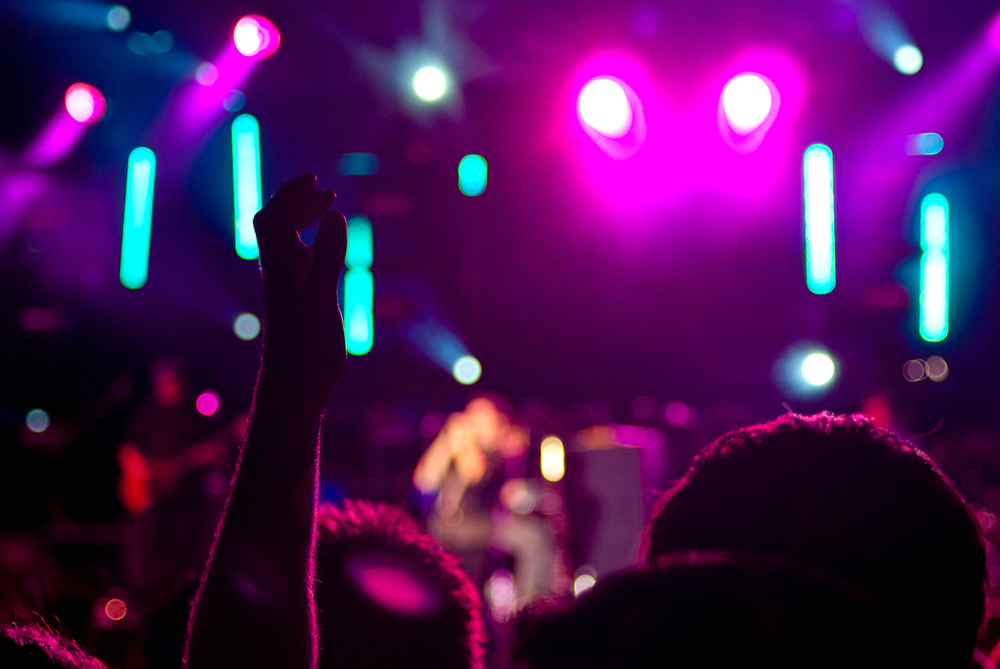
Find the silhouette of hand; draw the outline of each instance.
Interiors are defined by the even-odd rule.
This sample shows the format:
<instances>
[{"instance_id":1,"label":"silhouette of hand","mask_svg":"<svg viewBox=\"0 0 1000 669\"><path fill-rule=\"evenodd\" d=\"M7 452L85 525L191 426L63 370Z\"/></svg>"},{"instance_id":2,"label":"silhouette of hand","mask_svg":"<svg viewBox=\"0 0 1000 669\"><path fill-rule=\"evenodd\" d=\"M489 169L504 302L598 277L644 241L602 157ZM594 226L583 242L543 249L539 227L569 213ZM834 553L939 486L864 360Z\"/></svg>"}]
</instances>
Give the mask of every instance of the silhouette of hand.
<instances>
[{"instance_id":1,"label":"silhouette of hand","mask_svg":"<svg viewBox=\"0 0 1000 669\"><path fill-rule=\"evenodd\" d=\"M265 303L263 374L272 374L281 378L288 393L300 393L302 399L325 403L343 370L346 356L343 323L337 300L337 285L347 246L346 222L340 211L328 210L337 197L334 192L315 188L316 176L308 172L286 182L254 218L263 278ZM298 232L321 218L315 245L308 249L300 240Z\"/></svg>"}]
</instances>

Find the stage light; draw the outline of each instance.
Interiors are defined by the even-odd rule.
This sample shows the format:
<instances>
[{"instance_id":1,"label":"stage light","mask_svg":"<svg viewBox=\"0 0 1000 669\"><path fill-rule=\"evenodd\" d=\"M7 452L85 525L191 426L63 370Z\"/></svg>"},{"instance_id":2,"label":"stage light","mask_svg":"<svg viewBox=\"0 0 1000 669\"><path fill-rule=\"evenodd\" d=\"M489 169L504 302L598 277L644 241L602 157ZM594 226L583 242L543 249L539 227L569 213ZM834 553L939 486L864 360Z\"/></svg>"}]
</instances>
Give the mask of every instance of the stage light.
<instances>
[{"instance_id":1,"label":"stage light","mask_svg":"<svg viewBox=\"0 0 1000 669\"><path fill-rule=\"evenodd\" d=\"M626 136L633 125L633 111L622 85L609 77L598 77L588 82L580 92L577 106L579 115L582 121L601 134L612 139L616 139Z\"/></svg>"},{"instance_id":2,"label":"stage light","mask_svg":"<svg viewBox=\"0 0 1000 669\"><path fill-rule=\"evenodd\" d=\"M949 202L941 193L931 193L924 198L921 205L920 244L923 251L920 268L919 330L922 338L932 342L942 341L947 337L949 328Z\"/></svg>"},{"instance_id":3,"label":"stage light","mask_svg":"<svg viewBox=\"0 0 1000 669\"><path fill-rule=\"evenodd\" d=\"M736 133L744 135L749 133L761 126L767 118L771 110L772 98L770 88L760 75L747 73L735 77L729 81L723 89L722 98L722 105L729 125Z\"/></svg>"},{"instance_id":4,"label":"stage light","mask_svg":"<svg viewBox=\"0 0 1000 669\"><path fill-rule=\"evenodd\" d=\"M379 166L379 160L374 154L368 153L346 153L341 155L338 166L338 170L341 175L362 176L369 176L377 173Z\"/></svg>"},{"instance_id":5,"label":"stage light","mask_svg":"<svg viewBox=\"0 0 1000 669\"><path fill-rule=\"evenodd\" d=\"M452 368L452 372L455 379L459 382L465 385L470 385L475 383L480 379L482 370L480 363L476 358L470 355L464 355L456 360Z\"/></svg>"},{"instance_id":6,"label":"stage light","mask_svg":"<svg viewBox=\"0 0 1000 669\"><path fill-rule=\"evenodd\" d=\"M581 574L574 579L573 589L575 597L578 597L595 586L596 584L596 578L590 574Z\"/></svg>"},{"instance_id":7,"label":"stage light","mask_svg":"<svg viewBox=\"0 0 1000 669\"><path fill-rule=\"evenodd\" d=\"M234 43L238 51L245 56L262 58L271 55L278 47L280 43L280 34L272 22L262 16L256 15L249 15L240 19L234 28L233 37Z\"/></svg>"},{"instance_id":8,"label":"stage light","mask_svg":"<svg viewBox=\"0 0 1000 669\"><path fill-rule=\"evenodd\" d=\"M28 412L25 419L25 425L32 433L41 433L47 430L50 425L50 418L45 410L37 408Z\"/></svg>"},{"instance_id":9,"label":"stage light","mask_svg":"<svg viewBox=\"0 0 1000 669\"><path fill-rule=\"evenodd\" d=\"M110 8L107 13L106 18L107 25L110 30L117 32L123 31L130 25L131 19L131 15L128 9L121 5L115 5Z\"/></svg>"},{"instance_id":10,"label":"stage light","mask_svg":"<svg viewBox=\"0 0 1000 669\"><path fill-rule=\"evenodd\" d=\"M220 404L220 400L218 394L213 390L208 389L202 392L196 399L196 409L201 415L208 416L214 415L218 411Z\"/></svg>"},{"instance_id":11,"label":"stage light","mask_svg":"<svg viewBox=\"0 0 1000 669\"><path fill-rule=\"evenodd\" d=\"M805 212L805 234L807 287L815 294L826 294L832 291L836 283L833 163L831 150L824 144L814 144L806 150L803 161Z\"/></svg>"},{"instance_id":12,"label":"stage light","mask_svg":"<svg viewBox=\"0 0 1000 669\"><path fill-rule=\"evenodd\" d=\"M232 137L235 223L235 249L240 258L255 259L260 255L253 225L253 218L262 206L262 193L260 171L259 125L254 117L248 114L241 114L232 123Z\"/></svg>"},{"instance_id":13,"label":"stage light","mask_svg":"<svg viewBox=\"0 0 1000 669\"><path fill-rule=\"evenodd\" d=\"M235 335L242 340L247 341L251 341L257 337L261 329L260 320L254 314L248 313L240 313L233 322L233 330Z\"/></svg>"},{"instance_id":14,"label":"stage light","mask_svg":"<svg viewBox=\"0 0 1000 669\"><path fill-rule=\"evenodd\" d=\"M127 606L123 600L116 598L112 598L107 601L104 608L104 611L107 618L113 621L119 621L126 617L127 611Z\"/></svg>"},{"instance_id":15,"label":"stage light","mask_svg":"<svg viewBox=\"0 0 1000 669\"><path fill-rule=\"evenodd\" d=\"M371 272L363 268L357 268L346 271L344 281L344 304L346 343L347 351L354 355L362 355L367 353L371 350L373 343L373 320L372 315L373 293L373 282Z\"/></svg>"},{"instance_id":16,"label":"stage light","mask_svg":"<svg viewBox=\"0 0 1000 669\"><path fill-rule=\"evenodd\" d=\"M913 44L903 44L897 48L893 54L892 59L893 64L898 71L907 75L913 75L921 69L923 62L922 52Z\"/></svg>"},{"instance_id":17,"label":"stage light","mask_svg":"<svg viewBox=\"0 0 1000 669\"><path fill-rule=\"evenodd\" d=\"M835 365L832 359L827 354L817 352L809 355L803 360L801 367L801 373L803 378L809 385L817 387L825 386L832 380L835 373Z\"/></svg>"},{"instance_id":18,"label":"stage light","mask_svg":"<svg viewBox=\"0 0 1000 669\"><path fill-rule=\"evenodd\" d=\"M939 356L931 356L926 360L927 375L930 380L936 382L940 382L946 379L949 373L949 368L945 360Z\"/></svg>"},{"instance_id":19,"label":"stage light","mask_svg":"<svg viewBox=\"0 0 1000 669\"><path fill-rule=\"evenodd\" d=\"M370 269L373 262L373 236L371 223L365 216L357 215L350 218L347 225L348 235L348 244L345 259L345 264L348 269L360 268L365 269Z\"/></svg>"},{"instance_id":20,"label":"stage light","mask_svg":"<svg viewBox=\"0 0 1000 669\"><path fill-rule=\"evenodd\" d=\"M65 97L65 106L70 115L77 121L84 123L93 123L99 121L103 116L106 110L106 102L99 90L94 87L84 83L75 83L68 88Z\"/></svg>"},{"instance_id":21,"label":"stage light","mask_svg":"<svg viewBox=\"0 0 1000 669\"><path fill-rule=\"evenodd\" d=\"M367 354L373 346L373 278L370 270L373 260L373 240L371 223L366 217L358 215L351 218L348 222L348 242L344 265L348 268L344 280L344 307L346 343L348 352L355 355Z\"/></svg>"},{"instance_id":22,"label":"stage light","mask_svg":"<svg viewBox=\"0 0 1000 669\"><path fill-rule=\"evenodd\" d=\"M203 86L211 86L219 79L219 70L214 64L207 62L202 62L197 68L195 72L195 78L197 82Z\"/></svg>"},{"instance_id":23,"label":"stage light","mask_svg":"<svg viewBox=\"0 0 1000 669\"><path fill-rule=\"evenodd\" d=\"M543 477L550 482L556 482L562 479L565 473L565 451L563 443L557 436L549 436L542 440L540 448L541 454L541 472Z\"/></svg>"},{"instance_id":24,"label":"stage light","mask_svg":"<svg viewBox=\"0 0 1000 669\"><path fill-rule=\"evenodd\" d=\"M463 157L458 166L458 180L459 190L465 195L472 197L482 194L486 188L487 178L487 162L481 155L471 154Z\"/></svg>"},{"instance_id":25,"label":"stage light","mask_svg":"<svg viewBox=\"0 0 1000 669\"><path fill-rule=\"evenodd\" d=\"M421 68L414 74L413 81L413 90L420 99L430 102L436 101L442 98L446 92L448 87L447 78L442 70L433 66L426 66Z\"/></svg>"},{"instance_id":26,"label":"stage light","mask_svg":"<svg viewBox=\"0 0 1000 669\"><path fill-rule=\"evenodd\" d=\"M943 150L943 138L938 133L920 133L907 136L905 147L905 153L908 155L935 155L939 153Z\"/></svg>"},{"instance_id":27,"label":"stage light","mask_svg":"<svg viewBox=\"0 0 1000 669\"><path fill-rule=\"evenodd\" d=\"M146 147L138 147L131 152L128 159L128 166L120 273L120 280L125 287L135 289L141 288L145 283L147 278L156 159L154 153Z\"/></svg>"},{"instance_id":28,"label":"stage light","mask_svg":"<svg viewBox=\"0 0 1000 669\"><path fill-rule=\"evenodd\" d=\"M232 89L224 97L222 101L222 108L229 112L236 112L241 110L244 106L246 102L245 96L240 90Z\"/></svg>"},{"instance_id":29,"label":"stage light","mask_svg":"<svg viewBox=\"0 0 1000 669\"><path fill-rule=\"evenodd\" d=\"M496 569L484 586L485 597L490 608L491 617L498 622L505 623L512 619L517 610L517 593L516 584L512 573L505 569Z\"/></svg>"},{"instance_id":30,"label":"stage light","mask_svg":"<svg viewBox=\"0 0 1000 669\"><path fill-rule=\"evenodd\" d=\"M906 380L910 382L918 382L923 380L927 377L926 362L920 359L913 359L904 364L903 371L903 375Z\"/></svg>"}]
</instances>

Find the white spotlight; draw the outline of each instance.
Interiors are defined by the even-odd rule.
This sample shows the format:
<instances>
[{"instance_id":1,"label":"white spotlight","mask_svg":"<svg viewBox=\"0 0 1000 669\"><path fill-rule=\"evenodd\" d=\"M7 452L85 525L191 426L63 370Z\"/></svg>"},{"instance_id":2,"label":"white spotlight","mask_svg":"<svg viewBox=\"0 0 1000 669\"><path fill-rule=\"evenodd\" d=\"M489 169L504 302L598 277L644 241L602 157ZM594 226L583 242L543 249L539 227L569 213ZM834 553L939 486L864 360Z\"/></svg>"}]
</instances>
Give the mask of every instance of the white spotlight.
<instances>
[{"instance_id":1,"label":"white spotlight","mask_svg":"<svg viewBox=\"0 0 1000 669\"><path fill-rule=\"evenodd\" d=\"M437 101L444 95L447 90L447 79L443 71L436 67L430 66L426 66L419 69L415 74L413 78L413 89L417 96L423 100L430 102Z\"/></svg>"},{"instance_id":2,"label":"white spotlight","mask_svg":"<svg viewBox=\"0 0 1000 669\"><path fill-rule=\"evenodd\" d=\"M734 131L743 135L750 133L761 125L765 120L770 112L772 104L772 94L767 84L759 75L748 73L734 77L726 85L722 94L722 104L727 120Z\"/></svg>"},{"instance_id":3,"label":"white spotlight","mask_svg":"<svg viewBox=\"0 0 1000 669\"><path fill-rule=\"evenodd\" d=\"M893 63L897 70L904 74L911 75L917 73L922 67L923 59L921 51L914 44L905 44L896 49L893 55Z\"/></svg>"},{"instance_id":4,"label":"white spotlight","mask_svg":"<svg viewBox=\"0 0 1000 669\"><path fill-rule=\"evenodd\" d=\"M832 379L835 372L835 365L831 357L823 353L816 352L809 355L802 361L801 371L803 379L809 384L817 387L827 385Z\"/></svg>"}]
</instances>

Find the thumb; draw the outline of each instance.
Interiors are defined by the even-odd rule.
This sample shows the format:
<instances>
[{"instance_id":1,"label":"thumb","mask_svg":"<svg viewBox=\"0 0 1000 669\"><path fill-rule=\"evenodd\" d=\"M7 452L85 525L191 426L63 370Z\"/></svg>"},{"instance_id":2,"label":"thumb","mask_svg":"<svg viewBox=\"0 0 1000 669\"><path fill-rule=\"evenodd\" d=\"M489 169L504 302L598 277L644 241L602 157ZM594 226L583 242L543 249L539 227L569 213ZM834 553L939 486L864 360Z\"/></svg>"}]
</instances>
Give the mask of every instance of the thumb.
<instances>
[{"instance_id":1,"label":"thumb","mask_svg":"<svg viewBox=\"0 0 1000 669\"><path fill-rule=\"evenodd\" d=\"M312 248L312 263L309 280L314 289L322 292L331 291L335 294L341 269L344 263L347 247L347 226L345 216L337 210L328 210L323 215L320 222L315 243Z\"/></svg>"}]
</instances>

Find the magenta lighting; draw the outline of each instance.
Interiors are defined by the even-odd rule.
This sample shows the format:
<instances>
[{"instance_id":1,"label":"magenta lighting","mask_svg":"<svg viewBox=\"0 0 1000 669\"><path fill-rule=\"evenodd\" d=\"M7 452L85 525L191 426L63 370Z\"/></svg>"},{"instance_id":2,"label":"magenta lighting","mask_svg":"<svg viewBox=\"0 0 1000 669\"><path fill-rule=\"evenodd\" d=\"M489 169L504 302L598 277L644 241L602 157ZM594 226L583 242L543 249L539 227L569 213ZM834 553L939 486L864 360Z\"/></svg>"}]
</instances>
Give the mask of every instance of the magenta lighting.
<instances>
[{"instance_id":1,"label":"magenta lighting","mask_svg":"<svg viewBox=\"0 0 1000 669\"><path fill-rule=\"evenodd\" d=\"M37 168L47 168L63 160L68 156L83 137L90 124L100 121L106 110L105 98L96 87L83 83L75 83L68 88L64 98L64 109L59 109L39 134L25 150L24 159L27 164Z\"/></svg>"},{"instance_id":2,"label":"magenta lighting","mask_svg":"<svg viewBox=\"0 0 1000 669\"><path fill-rule=\"evenodd\" d=\"M736 76L728 82L722 93L722 103L725 114L730 126L736 133L745 135L760 127L769 114L772 106L772 97L769 87L761 76L751 73Z\"/></svg>"},{"instance_id":3,"label":"magenta lighting","mask_svg":"<svg viewBox=\"0 0 1000 669\"><path fill-rule=\"evenodd\" d=\"M93 123L99 121L103 116L106 110L106 103L104 97L98 89L86 83L75 83L68 88L65 97L65 106L72 118L81 123Z\"/></svg>"},{"instance_id":4,"label":"magenta lighting","mask_svg":"<svg viewBox=\"0 0 1000 669\"><path fill-rule=\"evenodd\" d=\"M240 19L234 28L233 37L234 43L238 51L245 56L261 58L269 56L276 51L280 43L280 34L272 22L263 16L257 15L248 15Z\"/></svg>"},{"instance_id":5,"label":"magenta lighting","mask_svg":"<svg viewBox=\"0 0 1000 669\"><path fill-rule=\"evenodd\" d=\"M718 121L720 131L729 145L741 153L750 153L758 148L776 117L780 103L780 96L774 84L765 76L754 72L745 72L730 79L724 87L719 100Z\"/></svg>"},{"instance_id":6,"label":"magenta lighting","mask_svg":"<svg viewBox=\"0 0 1000 669\"><path fill-rule=\"evenodd\" d=\"M606 137L617 139L626 135L632 126L633 113L622 84L610 77L598 77L587 83L578 97L578 111L581 121Z\"/></svg>"}]
</instances>

